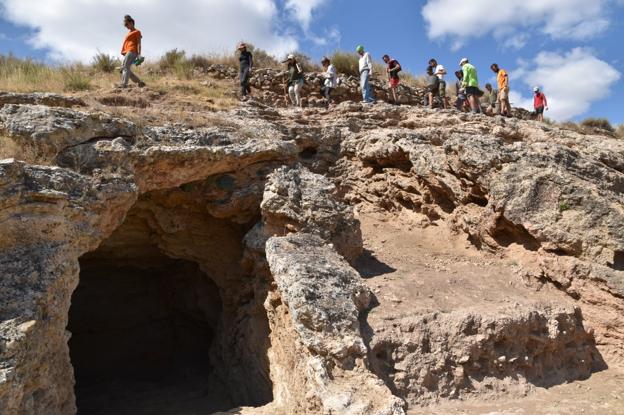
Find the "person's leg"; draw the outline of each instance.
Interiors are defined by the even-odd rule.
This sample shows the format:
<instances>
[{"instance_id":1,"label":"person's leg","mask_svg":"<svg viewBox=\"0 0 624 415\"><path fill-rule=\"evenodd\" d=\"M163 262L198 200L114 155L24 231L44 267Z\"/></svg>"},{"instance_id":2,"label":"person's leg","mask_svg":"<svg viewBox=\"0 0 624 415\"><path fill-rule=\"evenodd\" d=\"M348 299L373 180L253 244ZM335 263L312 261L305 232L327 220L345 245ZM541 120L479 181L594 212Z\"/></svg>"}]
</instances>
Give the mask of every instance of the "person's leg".
<instances>
[{"instance_id":1,"label":"person's leg","mask_svg":"<svg viewBox=\"0 0 624 415\"><path fill-rule=\"evenodd\" d=\"M138 84L142 84L142 81L134 74L132 70L132 66L137 56L134 52L128 52L124 61L125 65L124 64L124 69L126 73L125 83L124 86L127 86L128 78L134 82Z\"/></svg>"},{"instance_id":2,"label":"person's leg","mask_svg":"<svg viewBox=\"0 0 624 415\"><path fill-rule=\"evenodd\" d=\"M430 108L432 109L434 108L433 93L434 92L428 92L428 103Z\"/></svg>"},{"instance_id":3,"label":"person's leg","mask_svg":"<svg viewBox=\"0 0 624 415\"><path fill-rule=\"evenodd\" d=\"M297 105L298 107L302 107L301 90L303 86L303 81L300 81L295 84L294 89Z\"/></svg>"},{"instance_id":4,"label":"person's leg","mask_svg":"<svg viewBox=\"0 0 624 415\"><path fill-rule=\"evenodd\" d=\"M290 98L292 105L295 106L297 105L296 100L295 91L295 87L294 85L290 85L288 88L288 94Z\"/></svg>"},{"instance_id":5,"label":"person's leg","mask_svg":"<svg viewBox=\"0 0 624 415\"><path fill-rule=\"evenodd\" d=\"M121 87L125 87L124 88L128 86L129 76L129 67L134 59L133 54L130 52L124 56L124 59L122 64Z\"/></svg>"},{"instance_id":6,"label":"person's leg","mask_svg":"<svg viewBox=\"0 0 624 415\"><path fill-rule=\"evenodd\" d=\"M241 68L239 72L239 76L241 88L241 95L242 97L246 97L248 93L248 77L249 69L247 68Z\"/></svg>"},{"instance_id":7,"label":"person's leg","mask_svg":"<svg viewBox=\"0 0 624 415\"><path fill-rule=\"evenodd\" d=\"M440 81L439 86L439 95L442 105L444 109L447 109L446 92L446 82L444 81Z\"/></svg>"},{"instance_id":8,"label":"person's leg","mask_svg":"<svg viewBox=\"0 0 624 415\"><path fill-rule=\"evenodd\" d=\"M366 102L367 96L366 85L368 72L363 70L360 74L360 86L362 94L362 100Z\"/></svg>"}]
</instances>

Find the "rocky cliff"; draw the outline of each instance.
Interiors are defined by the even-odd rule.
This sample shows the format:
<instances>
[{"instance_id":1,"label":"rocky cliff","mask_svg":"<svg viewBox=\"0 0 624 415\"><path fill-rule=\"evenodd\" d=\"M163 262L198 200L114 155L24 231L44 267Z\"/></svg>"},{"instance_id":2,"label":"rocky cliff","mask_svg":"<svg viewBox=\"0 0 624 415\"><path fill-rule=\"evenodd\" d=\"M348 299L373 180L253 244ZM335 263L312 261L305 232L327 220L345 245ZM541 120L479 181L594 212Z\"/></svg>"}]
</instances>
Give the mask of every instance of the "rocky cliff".
<instances>
[{"instance_id":1,"label":"rocky cliff","mask_svg":"<svg viewBox=\"0 0 624 415\"><path fill-rule=\"evenodd\" d=\"M6 141L36 154L36 165L13 159L0 160L0 270L0 414L118 413L131 407L134 413L360 414L399 415L424 405L450 399L499 398L584 378L623 361L624 329L624 143L614 138L580 134L529 121L384 105L369 107L347 101L330 110L310 109L297 113L252 102L217 117L223 121L201 127L145 126L80 107L82 102L58 96L2 95L0 130ZM387 223L403 228L378 244L397 243L403 255L394 268L379 259L396 248L375 249L375 240ZM426 267L413 269L406 280L392 280L414 256L426 260ZM440 255L456 252L460 240L467 245L444 264ZM438 278L451 291L427 285ZM363 234L373 217L382 221Z\"/></svg>"}]
</instances>

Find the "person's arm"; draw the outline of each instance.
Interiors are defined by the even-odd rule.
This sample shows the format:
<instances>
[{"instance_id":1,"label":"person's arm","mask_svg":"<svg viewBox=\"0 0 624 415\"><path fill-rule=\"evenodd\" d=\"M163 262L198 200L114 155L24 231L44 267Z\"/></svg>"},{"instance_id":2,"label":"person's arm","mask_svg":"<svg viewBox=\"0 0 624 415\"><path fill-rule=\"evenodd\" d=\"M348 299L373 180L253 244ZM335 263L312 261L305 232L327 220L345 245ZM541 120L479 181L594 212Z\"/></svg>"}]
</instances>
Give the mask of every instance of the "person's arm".
<instances>
[{"instance_id":1,"label":"person's arm","mask_svg":"<svg viewBox=\"0 0 624 415\"><path fill-rule=\"evenodd\" d=\"M372 61L370 56L371 55L367 53L366 56L366 64L369 70L369 75L372 76L373 72L373 68Z\"/></svg>"},{"instance_id":2,"label":"person's arm","mask_svg":"<svg viewBox=\"0 0 624 415\"><path fill-rule=\"evenodd\" d=\"M295 64L298 72L301 73L303 72L299 64L300 63L297 63Z\"/></svg>"},{"instance_id":3,"label":"person's arm","mask_svg":"<svg viewBox=\"0 0 624 415\"><path fill-rule=\"evenodd\" d=\"M142 40L142 35L139 35L137 48L138 52L138 56L141 56Z\"/></svg>"},{"instance_id":4,"label":"person's arm","mask_svg":"<svg viewBox=\"0 0 624 415\"><path fill-rule=\"evenodd\" d=\"M548 106L547 99L545 95L546 94L542 94L544 102L545 109L548 110Z\"/></svg>"},{"instance_id":5,"label":"person's arm","mask_svg":"<svg viewBox=\"0 0 624 415\"><path fill-rule=\"evenodd\" d=\"M249 72L250 70L250 73L253 68L253 56L250 52L249 57Z\"/></svg>"},{"instance_id":6,"label":"person's arm","mask_svg":"<svg viewBox=\"0 0 624 415\"><path fill-rule=\"evenodd\" d=\"M462 87L465 88L468 84L468 72L466 66L462 67L463 78L462 79Z\"/></svg>"}]
</instances>

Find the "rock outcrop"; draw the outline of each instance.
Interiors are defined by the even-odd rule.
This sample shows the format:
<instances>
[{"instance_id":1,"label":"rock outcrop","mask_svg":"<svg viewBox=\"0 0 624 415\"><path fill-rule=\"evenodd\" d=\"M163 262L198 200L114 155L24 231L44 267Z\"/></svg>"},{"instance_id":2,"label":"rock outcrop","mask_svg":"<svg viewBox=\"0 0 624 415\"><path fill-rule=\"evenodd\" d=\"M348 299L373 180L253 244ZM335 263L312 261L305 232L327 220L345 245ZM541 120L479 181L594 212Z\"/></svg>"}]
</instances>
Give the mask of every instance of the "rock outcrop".
<instances>
[{"instance_id":1,"label":"rock outcrop","mask_svg":"<svg viewBox=\"0 0 624 415\"><path fill-rule=\"evenodd\" d=\"M105 114L66 108L74 101L35 97L10 98L0 111L0 130L17 144L32 148L41 165L10 159L0 161L0 270L0 414L75 414L77 390L79 405L101 406L97 388L83 386L100 375L113 376L107 364L93 365L90 349L106 343L130 366L124 347L140 348L159 326L154 364L171 373L170 384L133 394L138 409L163 393L173 396L190 387L209 388L215 397L203 398L205 412L293 414L404 414L407 406L483 393L500 395L532 385L548 386L588 376L608 363L621 361L624 338L624 241L623 237L624 143L609 137L585 135L527 121L385 105L370 107L346 101L330 111L311 109L297 114L252 103L223 115L223 123L194 129L175 126L145 127ZM447 226L477 247L519 262L519 277L530 287L550 286L557 295L551 302L497 308L487 312L469 310L421 313L370 325L366 314L379 303L352 265L363 252L358 213L375 211L391 218L405 211L418 219L418 227ZM126 296L137 307L126 308L114 298ZM116 342L105 343L105 330L116 333ZM193 364L182 357L189 353L199 359ZM574 306L555 304L564 298Z\"/></svg>"}]
</instances>

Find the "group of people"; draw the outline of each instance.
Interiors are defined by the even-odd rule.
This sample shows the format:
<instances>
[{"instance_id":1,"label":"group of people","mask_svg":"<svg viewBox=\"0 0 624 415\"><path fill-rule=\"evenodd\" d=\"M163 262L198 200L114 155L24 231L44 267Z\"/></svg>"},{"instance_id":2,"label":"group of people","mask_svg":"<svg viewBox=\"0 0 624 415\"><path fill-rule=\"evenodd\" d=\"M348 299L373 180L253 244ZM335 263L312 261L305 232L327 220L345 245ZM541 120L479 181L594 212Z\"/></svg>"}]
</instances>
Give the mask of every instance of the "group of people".
<instances>
[{"instance_id":1,"label":"group of people","mask_svg":"<svg viewBox=\"0 0 624 415\"><path fill-rule=\"evenodd\" d=\"M496 90L489 82L485 86L488 96L487 105L482 109L481 97L486 93L479 88L477 70L466 57L459 62L460 70L455 72L457 80L455 86L457 98L454 106L461 111L484 112L489 115L499 114L505 116L511 116L511 107L509 99L509 74L495 62L489 67L496 75ZM124 57L121 69L121 81L120 88L127 88L130 79L141 87L146 85L132 71L132 65L140 65L143 61L141 54L142 33L135 27L135 20L129 15L125 15L122 23L129 30L123 42L121 53ZM432 109L437 105L445 109L451 107L447 96L446 69L434 59L430 59L426 70L427 90L424 104ZM289 54L284 62L288 72L285 81L285 89L293 105L297 108L303 107L301 93L305 80L303 68L294 54ZM370 83L374 67L372 58L361 44L355 48L359 58L358 65L363 104L371 104L376 101ZM247 99L251 93L250 82L254 62L252 54L245 43L240 43L238 47L239 57L239 75L242 99ZM321 62L323 67L322 80L320 91L329 107L332 92L340 83L336 69L328 57L324 57ZM398 90L402 68L400 63L386 54L382 58L386 66L386 74L394 105L400 105ZM547 99L539 87L534 87L534 111L538 120L543 121L544 111L548 109Z\"/></svg>"}]
</instances>

